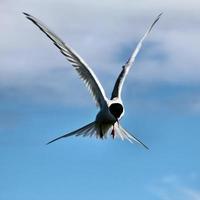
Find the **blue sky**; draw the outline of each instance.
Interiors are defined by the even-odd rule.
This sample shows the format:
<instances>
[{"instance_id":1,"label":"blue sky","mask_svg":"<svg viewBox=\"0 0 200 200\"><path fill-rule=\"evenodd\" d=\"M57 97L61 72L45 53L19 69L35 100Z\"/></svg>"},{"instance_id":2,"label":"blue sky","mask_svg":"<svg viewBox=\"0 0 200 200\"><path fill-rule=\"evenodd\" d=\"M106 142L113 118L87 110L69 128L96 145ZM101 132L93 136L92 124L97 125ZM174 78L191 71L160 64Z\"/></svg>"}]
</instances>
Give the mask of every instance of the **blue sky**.
<instances>
[{"instance_id":1,"label":"blue sky","mask_svg":"<svg viewBox=\"0 0 200 200\"><path fill-rule=\"evenodd\" d=\"M0 59L0 149L1 153L0 170L0 200L40 200L69 199L74 200L85 199L89 200L96 199L182 200L200 200L200 185L199 136L200 99L199 78L200 72L199 67L200 59L198 55L200 42L199 35L199 2L194 0L187 2L180 8L183 1L171 1L163 2L155 0L137 2L125 0L93 2L89 0L64 1L60 0L55 2L48 0L41 2L37 0L33 1L20 0L16 2L9 0L0 2L0 24L3 28L1 32ZM101 81L108 95L121 68L139 39L159 12L165 13L148 38L132 69L124 86L123 97L126 108L126 113L121 123L131 132L135 133L142 141L150 147L150 152L135 144L124 141L108 139L103 141L92 138L69 138L46 146L45 143L57 136L75 129L94 120L97 111L94 103L87 90L70 65L43 34L21 15L22 10L28 12L39 18L75 49L92 67Z\"/></svg>"}]
</instances>

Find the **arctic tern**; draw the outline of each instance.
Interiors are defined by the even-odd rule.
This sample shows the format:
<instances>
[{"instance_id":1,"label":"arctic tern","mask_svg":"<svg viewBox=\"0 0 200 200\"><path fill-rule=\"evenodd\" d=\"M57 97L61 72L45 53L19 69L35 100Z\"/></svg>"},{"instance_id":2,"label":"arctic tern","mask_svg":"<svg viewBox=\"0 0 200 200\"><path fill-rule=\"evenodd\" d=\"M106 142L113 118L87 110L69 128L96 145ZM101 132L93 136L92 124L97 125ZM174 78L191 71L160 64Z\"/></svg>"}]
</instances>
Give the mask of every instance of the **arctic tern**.
<instances>
[{"instance_id":1,"label":"arctic tern","mask_svg":"<svg viewBox=\"0 0 200 200\"><path fill-rule=\"evenodd\" d=\"M111 135L113 139L117 136L121 138L122 140L126 139L132 143L133 141L138 143L142 145L147 149L149 148L133 135L126 130L120 125L119 121L124 114L124 107L121 96L122 87L125 80L130 69L134 62L136 57L142 46L144 40L150 32L155 24L161 17L162 13L157 16L157 17L138 43L135 49L128 60L123 66L121 71L115 83L113 91L110 99L107 97L103 88L97 77L93 71L77 53L70 47L63 42L56 34L51 31L40 21L36 18L29 14L23 13L25 16L37 26L38 26L41 31L45 33L48 38L53 41L54 44L66 58L71 64L78 73L80 77L83 81L89 90L95 101L100 110L96 116L96 120L88 124L79 129L61 136L48 142L47 145L59 139L71 136L91 136L95 135L96 137L101 139L106 138L109 134L109 130L111 130Z\"/></svg>"}]
</instances>

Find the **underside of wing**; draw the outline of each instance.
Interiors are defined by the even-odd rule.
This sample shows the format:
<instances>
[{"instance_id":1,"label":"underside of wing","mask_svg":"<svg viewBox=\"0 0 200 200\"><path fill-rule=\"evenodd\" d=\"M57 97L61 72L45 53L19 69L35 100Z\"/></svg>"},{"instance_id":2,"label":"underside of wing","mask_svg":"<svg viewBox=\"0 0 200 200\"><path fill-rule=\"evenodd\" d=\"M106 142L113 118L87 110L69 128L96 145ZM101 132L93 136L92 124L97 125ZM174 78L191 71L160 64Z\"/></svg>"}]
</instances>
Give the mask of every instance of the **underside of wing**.
<instances>
[{"instance_id":1,"label":"underside of wing","mask_svg":"<svg viewBox=\"0 0 200 200\"><path fill-rule=\"evenodd\" d=\"M72 136L91 136L95 134L96 133L95 126L95 122L92 122L92 123L85 125L85 126L74 131L63 135L54 139L47 143L48 144L52 143L60 139Z\"/></svg>"},{"instance_id":2,"label":"underside of wing","mask_svg":"<svg viewBox=\"0 0 200 200\"><path fill-rule=\"evenodd\" d=\"M78 73L80 77L88 88L95 100L97 105L98 106L102 107L105 103L106 97L105 92L103 88L98 79L92 70L83 60L73 49L68 46L55 34L51 31L41 22L36 18L26 13L23 13L27 18L28 19L34 23L41 31L45 33L48 38L52 40L54 44L72 65L76 70Z\"/></svg>"},{"instance_id":3,"label":"underside of wing","mask_svg":"<svg viewBox=\"0 0 200 200\"><path fill-rule=\"evenodd\" d=\"M135 49L132 53L129 59L126 63L122 68L122 70L118 77L114 86L113 93L112 91L111 99L117 97L121 98L121 92L124 81L130 69L134 62L136 57L142 46L143 42L148 35L152 29L153 27L160 18L162 14L162 13L158 15L158 16L154 21L147 31L138 43Z\"/></svg>"}]
</instances>

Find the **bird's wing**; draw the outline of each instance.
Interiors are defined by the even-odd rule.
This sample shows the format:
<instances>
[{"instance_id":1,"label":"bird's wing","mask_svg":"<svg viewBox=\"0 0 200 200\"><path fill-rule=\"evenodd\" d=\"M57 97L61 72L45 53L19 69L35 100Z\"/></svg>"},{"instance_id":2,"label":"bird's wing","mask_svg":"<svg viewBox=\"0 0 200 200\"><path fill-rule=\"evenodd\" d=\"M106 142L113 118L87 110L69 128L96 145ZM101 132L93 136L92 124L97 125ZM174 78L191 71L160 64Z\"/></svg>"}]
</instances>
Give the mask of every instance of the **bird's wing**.
<instances>
[{"instance_id":1,"label":"bird's wing","mask_svg":"<svg viewBox=\"0 0 200 200\"><path fill-rule=\"evenodd\" d=\"M93 122L88 124L83 127L80 128L76 130L69 133L67 133L61 136L54 139L47 143L48 144L49 144L58 140L64 138L72 136L82 136L86 137L87 136L91 136L95 134L96 132L95 125L95 121Z\"/></svg>"},{"instance_id":2,"label":"bird's wing","mask_svg":"<svg viewBox=\"0 0 200 200\"><path fill-rule=\"evenodd\" d=\"M97 105L98 106L102 107L105 103L107 99L105 92L103 88L95 74L92 70L83 60L73 49L68 46L55 34L47 28L44 24L34 17L26 13L23 13L27 18L28 19L34 23L43 32L52 40L54 44L72 65L76 70L78 73L80 77L88 88L94 98L95 101Z\"/></svg>"},{"instance_id":3,"label":"bird's wing","mask_svg":"<svg viewBox=\"0 0 200 200\"><path fill-rule=\"evenodd\" d=\"M144 35L138 43L135 49L132 53L130 57L126 63L122 68L122 70L117 79L115 83L111 98L112 99L116 97L122 98L121 97L121 93L123 84L126 77L130 69L134 62L136 57L142 46L143 42L150 32L151 31L153 27L160 18L162 14L163 13L159 14L155 20Z\"/></svg>"},{"instance_id":4,"label":"bird's wing","mask_svg":"<svg viewBox=\"0 0 200 200\"><path fill-rule=\"evenodd\" d=\"M146 145L137 138L136 137L135 135L129 133L120 125L117 127L116 125L115 129L117 134L122 140L126 139L130 142L132 143L135 142L141 145L147 149L149 149Z\"/></svg>"}]
</instances>

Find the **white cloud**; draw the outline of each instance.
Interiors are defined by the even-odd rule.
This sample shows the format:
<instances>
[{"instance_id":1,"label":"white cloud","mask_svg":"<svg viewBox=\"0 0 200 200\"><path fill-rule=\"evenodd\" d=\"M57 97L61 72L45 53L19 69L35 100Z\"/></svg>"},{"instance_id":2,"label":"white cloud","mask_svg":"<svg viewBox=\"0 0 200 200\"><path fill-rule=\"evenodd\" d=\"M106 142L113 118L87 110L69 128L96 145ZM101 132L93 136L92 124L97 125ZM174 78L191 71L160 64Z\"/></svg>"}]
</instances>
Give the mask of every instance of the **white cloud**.
<instances>
[{"instance_id":1,"label":"white cloud","mask_svg":"<svg viewBox=\"0 0 200 200\"><path fill-rule=\"evenodd\" d=\"M199 200L200 198L200 190L198 189L197 188L195 183L198 176L198 175L193 173L184 177L182 177L175 175L170 175L166 176L156 184L153 185L155 186L151 186L151 191L153 194L153 195L157 197L161 200Z\"/></svg>"},{"instance_id":2,"label":"white cloud","mask_svg":"<svg viewBox=\"0 0 200 200\"><path fill-rule=\"evenodd\" d=\"M33 91L48 98L40 88L46 88L47 90L57 94L58 99L68 99L69 94L74 94L69 85L79 80L69 65L56 50L48 39L21 14L24 11L32 14L40 19L69 44L90 64L102 81L104 81L105 88L112 89L113 80L119 72L121 67L131 53L123 51L123 55L126 59L119 58L121 50L126 46L130 49L133 49L136 43L159 12L165 13L147 40L140 55L141 59L136 61L136 65L129 76L129 81L133 78L136 82L144 84L148 87L149 83L153 85L161 82L173 84L199 84L200 69L199 67L200 59L199 55L200 37L200 29L198 25L200 21L199 10L200 2L196 0L187 1L175 0L162 1L156 0L145 0L139 1L119 0L97 1L86 0L82 1L78 0L73 1L65 0L54 1L50 0L41 1L37 0L31 0L27 1L23 0L16 1L9 0L0 2L0 21L1 31L0 52L1 56L0 61L0 80L1 88L10 87L20 91ZM77 90L82 90L81 83L77 85ZM161 55L164 59L159 60ZM83 95L87 93L79 93Z\"/></svg>"}]
</instances>

